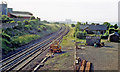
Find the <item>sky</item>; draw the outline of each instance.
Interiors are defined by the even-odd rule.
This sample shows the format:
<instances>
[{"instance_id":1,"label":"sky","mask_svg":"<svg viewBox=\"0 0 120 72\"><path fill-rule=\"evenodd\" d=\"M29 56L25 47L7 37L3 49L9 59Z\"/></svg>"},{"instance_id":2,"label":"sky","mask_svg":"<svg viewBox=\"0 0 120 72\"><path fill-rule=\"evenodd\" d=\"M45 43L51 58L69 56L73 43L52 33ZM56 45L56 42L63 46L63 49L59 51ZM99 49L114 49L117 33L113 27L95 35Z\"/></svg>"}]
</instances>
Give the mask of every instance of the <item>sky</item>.
<instances>
[{"instance_id":1,"label":"sky","mask_svg":"<svg viewBox=\"0 0 120 72\"><path fill-rule=\"evenodd\" d=\"M32 13L35 17L39 17L42 19L40 20L55 21L64 21L66 19L70 19L74 21L79 21L83 22L87 21L94 22L106 22L104 21L111 22L118 22L118 4L119 0L2 0L7 2L9 8L13 8L14 11L28 11Z\"/></svg>"}]
</instances>

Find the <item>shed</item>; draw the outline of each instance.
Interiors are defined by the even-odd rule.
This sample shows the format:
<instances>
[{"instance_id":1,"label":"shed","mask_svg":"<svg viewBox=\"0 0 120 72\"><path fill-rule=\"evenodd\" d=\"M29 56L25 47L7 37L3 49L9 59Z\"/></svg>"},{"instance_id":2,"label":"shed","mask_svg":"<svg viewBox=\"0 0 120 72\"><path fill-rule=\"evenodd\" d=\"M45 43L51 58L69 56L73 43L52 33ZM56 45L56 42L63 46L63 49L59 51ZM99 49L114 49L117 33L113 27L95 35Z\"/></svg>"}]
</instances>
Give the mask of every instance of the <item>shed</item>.
<instances>
[{"instance_id":1,"label":"shed","mask_svg":"<svg viewBox=\"0 0 120 72\"><path fill-rule=\"evenodd\" d=\"M87 36L86 39L86 44L90 46L93 46L95 42L98 43L102 42L101 41L101 38L98 36Z\"/></svg>"}]
</instances>

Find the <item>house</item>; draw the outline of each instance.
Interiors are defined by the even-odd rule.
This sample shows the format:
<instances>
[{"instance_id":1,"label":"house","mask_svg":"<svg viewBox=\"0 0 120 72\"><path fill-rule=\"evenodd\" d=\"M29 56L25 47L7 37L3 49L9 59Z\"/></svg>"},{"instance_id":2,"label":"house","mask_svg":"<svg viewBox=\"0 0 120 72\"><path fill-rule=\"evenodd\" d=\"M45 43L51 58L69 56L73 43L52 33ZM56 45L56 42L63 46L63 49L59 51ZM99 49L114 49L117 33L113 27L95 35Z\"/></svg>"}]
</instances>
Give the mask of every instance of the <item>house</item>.
<instances>
[{"instance_id":1,"label":"house","mask_svg":"<svg viewBox=\"0 0 120 72\"><path fill-rule=\"evenodd\" d=\"M88 27L88 31L92 31L96 34L104 34L105 33L107 29L107 25L91 25Z\"/></svg>"},{"instance_id":2,"label":"house","mask_svg":"<svg viewBox=\"0 0 120 72\"><path fill-rule=\"evenodd\" d=\"M83 30L81 31L86 30L88 32L86 33L91 33L100 34L104 34L105 33L107 29L107 25L80 25L80 30Z\"/></svg>"},{"instance_id":3,"label":"house","mask_svg":"<svg viewBox=\"0 0 120 72\"><path fill-rule=\"evenodd\" d=\"M82 31L86 30L90 25L86 24L85 25L81 24L79 29Z\"/></svg>"}]
</instances>

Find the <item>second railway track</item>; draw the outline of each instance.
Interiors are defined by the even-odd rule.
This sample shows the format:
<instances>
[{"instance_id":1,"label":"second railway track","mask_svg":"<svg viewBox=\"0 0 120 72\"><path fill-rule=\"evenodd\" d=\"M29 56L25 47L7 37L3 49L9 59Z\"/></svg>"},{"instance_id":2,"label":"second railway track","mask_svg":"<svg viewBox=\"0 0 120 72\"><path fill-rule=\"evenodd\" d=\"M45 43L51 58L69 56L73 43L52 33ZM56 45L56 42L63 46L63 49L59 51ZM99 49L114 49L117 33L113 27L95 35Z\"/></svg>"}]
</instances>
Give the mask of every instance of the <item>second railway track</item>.
<instances>
[{"instance_id":1,"label":"second railway track","mask_svg":"<svg viewBox=\"0 0 120 72\"><path fill-rule=\"evenodd\" d=\"M26 51L20 52L19 52L15 55L13 55L9 57L2 61L0 61L4 63L3 64L1 68L2 70L0 71L5 71L16 70L20 70L22 68L36 57L43 52L49 47L49 43L50 44L55 40L59 40L69 31L68 27L66 28L67 27L62 27L62 29L56 34L46 40L44 40L44 41L37 44L36 44L28 49L24 50ZM25 62L26 61L28 62Z\"/></svg>"}]
</instances>

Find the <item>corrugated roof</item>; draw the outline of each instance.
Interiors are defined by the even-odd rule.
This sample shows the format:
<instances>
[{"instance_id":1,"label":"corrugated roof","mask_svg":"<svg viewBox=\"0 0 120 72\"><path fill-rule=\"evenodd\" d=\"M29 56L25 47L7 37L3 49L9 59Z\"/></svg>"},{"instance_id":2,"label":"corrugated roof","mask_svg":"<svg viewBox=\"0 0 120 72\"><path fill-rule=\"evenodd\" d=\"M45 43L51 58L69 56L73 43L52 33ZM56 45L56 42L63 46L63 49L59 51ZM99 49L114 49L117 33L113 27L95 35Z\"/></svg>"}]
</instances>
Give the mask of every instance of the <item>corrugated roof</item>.
<instances>
[{"instance_id":1,"label":"corrugated roof","mask_svg":"<svg viewBox=\"0 0 120 72\"><path fill-rule=\"evenodd\" d=\"M19 11L14 11L10 14L17 16L30 17L33 15L33 14L29 12Z\"/></svg>"},{"instance_id":2,"label":"corrugated roof","mask_svg":"<svg viewBox=\"0 0 120 72\"><path fill-rule=\"evenodd\" d=\"M11 13L20 14L27 14L34 15L32 13L24 11L14 11Z\"/></svg>"}]
</instances>

